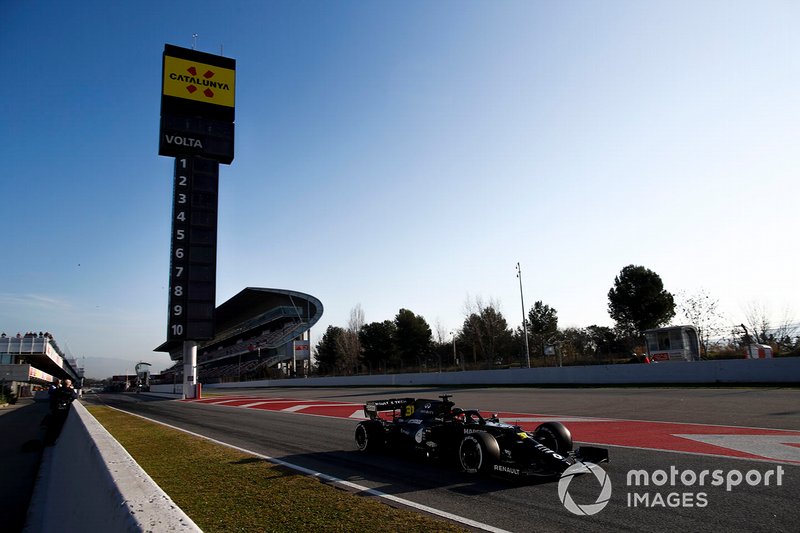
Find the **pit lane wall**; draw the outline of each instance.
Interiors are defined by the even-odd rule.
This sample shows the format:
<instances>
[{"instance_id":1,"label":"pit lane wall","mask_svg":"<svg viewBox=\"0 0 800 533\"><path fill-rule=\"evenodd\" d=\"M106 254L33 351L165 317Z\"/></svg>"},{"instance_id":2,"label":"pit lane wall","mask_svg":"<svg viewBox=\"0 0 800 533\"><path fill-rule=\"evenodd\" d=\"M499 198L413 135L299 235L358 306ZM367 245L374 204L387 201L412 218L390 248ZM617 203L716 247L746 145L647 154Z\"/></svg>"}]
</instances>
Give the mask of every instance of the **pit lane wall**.
<instances>
[{"instance_id":1,"label":"pit lane wall","mask_svg":"<svg viewBox=\"0 0 800 533\"><path fill-rule=\"evenodd\" d=\"M629 364L511 369L437 373L386 374L363 376L321 377L302 379L263 380L238 383L213 384L205 385L203 389L226 388L336 386L414 386L418 385L439 386L470 385L546 385L550 386L591 385L648 385L687 384L755 384L759 383L800 384L800 357L767 359L747 359L687 362L670 362L650 364Z\"/></svg>"},{"instance_id":2,"label":"pit lane wall","mask_svg":"<svg viewBox=\"0 0 800 533\"><path fill-rule=\"evenodd\" d=\"M142 469L127 452L79 402L75 400L59 437L54 446L45 448L28 513L25 533L35 533L55 531L162 532L202 532L199 528Z\"/></svg>"}]
</instances>

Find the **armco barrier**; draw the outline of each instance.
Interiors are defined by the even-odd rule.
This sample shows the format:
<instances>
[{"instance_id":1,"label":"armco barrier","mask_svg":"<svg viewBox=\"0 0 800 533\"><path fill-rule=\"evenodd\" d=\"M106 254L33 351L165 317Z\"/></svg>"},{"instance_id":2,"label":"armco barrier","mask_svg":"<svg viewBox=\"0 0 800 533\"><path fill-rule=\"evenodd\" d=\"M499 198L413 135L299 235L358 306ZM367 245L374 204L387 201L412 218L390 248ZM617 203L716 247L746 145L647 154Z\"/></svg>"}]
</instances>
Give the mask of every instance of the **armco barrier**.
<instances>
[{"instance_id":1,"label":"armco barrier","mask_svg":"<svg viewBox=\"0 0 800 533\"><path fill-rule=\"evenodd\" d=\"M690 362L672 362L648 364L627 364L513 369L436 373L383 374L379 375L327 377L251 381L238 383L208 384L205 388L305 387L370 386L443 386L466 385L615 385L708 384L800 383L800 358L789 358L721 360Z\"/></svg>"},{"instance_id":2,"label":"armco barrier","mask_svg":"<svg viewBox=\"0 0 800 533\"><path fill-rule=\"evenodd\" d=\"M61 531L136 532L151 531L200 532L198 527L141 468L127 452L88 412L80 402L75 401L60 436L54 446L45 449L27 517L26 533Z\"/></svg>"}]
</instances>

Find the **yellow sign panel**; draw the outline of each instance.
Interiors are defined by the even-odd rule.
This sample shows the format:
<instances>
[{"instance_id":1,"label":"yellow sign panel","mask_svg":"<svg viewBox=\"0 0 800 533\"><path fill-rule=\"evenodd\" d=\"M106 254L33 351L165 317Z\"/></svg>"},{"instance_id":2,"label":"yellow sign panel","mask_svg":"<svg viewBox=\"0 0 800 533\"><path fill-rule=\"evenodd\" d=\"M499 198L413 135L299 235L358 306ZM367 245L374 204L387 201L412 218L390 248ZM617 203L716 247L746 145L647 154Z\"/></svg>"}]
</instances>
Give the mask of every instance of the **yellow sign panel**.
<instances>
[{"instance_id":1,"label":"yellow sign panel","mask_svg":"<svg viewBox=\"0 0 800 533\"><path fill-rule=\"evenodd\" d=\"M230 107L234 107L235 97L235 70L164 55L163 90L164 95L212 104Z\"/></svg>"}]
</instances>

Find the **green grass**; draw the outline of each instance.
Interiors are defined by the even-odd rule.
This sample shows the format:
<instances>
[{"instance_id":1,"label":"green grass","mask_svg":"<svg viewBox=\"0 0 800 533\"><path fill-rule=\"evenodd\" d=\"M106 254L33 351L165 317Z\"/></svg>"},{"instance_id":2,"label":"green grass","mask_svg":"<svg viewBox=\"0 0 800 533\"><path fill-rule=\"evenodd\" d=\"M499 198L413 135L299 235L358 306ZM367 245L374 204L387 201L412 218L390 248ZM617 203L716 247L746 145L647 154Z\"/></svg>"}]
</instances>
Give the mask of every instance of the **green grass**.
<instances>
[{"instance_id":1,"label":"green grass","mask_svg":"<svg viewBox=\"0 0 800 533\"><path fill-rule=\"evenodd\" d=\"M314 531L337 532L363 531L444 532L465 530L452 523L404 509L392 507L375 499L358 496L259 458L106 407L90 406L89 411L122 445L167 494L206 532L301 532Z\"/></svg>"}]
</instances>

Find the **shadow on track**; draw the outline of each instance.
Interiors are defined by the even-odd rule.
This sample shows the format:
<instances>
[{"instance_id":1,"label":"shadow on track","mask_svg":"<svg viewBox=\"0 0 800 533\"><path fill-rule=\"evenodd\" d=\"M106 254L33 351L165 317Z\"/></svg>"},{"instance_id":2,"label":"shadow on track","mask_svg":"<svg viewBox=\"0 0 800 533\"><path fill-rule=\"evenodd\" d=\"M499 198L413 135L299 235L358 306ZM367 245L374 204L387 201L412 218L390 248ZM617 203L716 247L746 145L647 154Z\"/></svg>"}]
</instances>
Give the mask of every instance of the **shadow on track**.
<instances>
[{"instance_id":1,"label":"shadow on track","mask_svg":"<svg viewBox=\"0 0 800 533\"><path fill-rule=\"evenodd\" d=\"M432 490L443 490L461 495L476 496L511 490L519 487L551 484L553 479L531 480L510 479L484 475L472 475L464 473L451 462L445 462L385 453L367 453L351 450L349 451L321 452L289 455L282 456L276 459L314 471L323 471L341 480L350 482L396 496ZM245 459L246 462L266 459Z\"/></svg>"}]
</instances>

